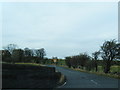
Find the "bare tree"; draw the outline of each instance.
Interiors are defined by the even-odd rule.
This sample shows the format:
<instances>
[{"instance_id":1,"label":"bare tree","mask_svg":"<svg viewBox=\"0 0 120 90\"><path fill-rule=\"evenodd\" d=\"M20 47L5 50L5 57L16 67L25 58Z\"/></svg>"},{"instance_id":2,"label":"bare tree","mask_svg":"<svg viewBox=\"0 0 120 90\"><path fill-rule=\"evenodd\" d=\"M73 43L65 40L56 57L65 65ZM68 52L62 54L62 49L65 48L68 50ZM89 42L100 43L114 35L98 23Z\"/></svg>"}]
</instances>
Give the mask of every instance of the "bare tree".
<instances>
[{"instance_id":1,"label":"bare tree","mask_svg":"<svg viewBox=\"0 0 120 90\"><path fill-rule=\"evenodd\" d=\"M116 41L114 40L110 40L112 41L105 41L101 47L101 55L103 59L104 63L104 71L105 73L109 73L110 71L111 63L115 57L116 55Z\"/></svg>"},{"instance_id":2,"label":"bare tree","mask_svg":"<svg viewBox=\"0 0 120 90\"><path fill-rule=\"evenodd\" d=\"M24 56L26 57L30 57L31 55L31 50L29 48L25 48L24 51Z\"/></svg>"},{"instance_id":3,"label":"bare tree","mask_svg":"<svg viewBox=\"0 0 120 90\"><path fill-rule=\"evenodd\" d=\"M65 62L68 67L71 68L71 64L70 60L73 58L69 57L65 57Z\"/></svg>"},{"instance_id":4,"label":"bare tree","mask_svg":"<svg viewBox=\"0 0 120 90\"><path fill-rule=\"evenodd\" d=\"M19 47L15 44L10 44L8 45L2 48L6 50L8 50L12 55L13 50L18 48Z\"/></svg>"},{"instance_id":5,"label":"bare tree","mask_svg":"<svg viewBox=\"0 0 120 90\"><path fill-rule=\"evenodd\" d=\"M12 58L11 60L11 55L9 51L7 50L2 50L2 61L5 62L11 62Z\"/></svg>"},{"instance_id":6,"label":"bare tree","mask_svg":"<svg viewBox=\"0 0 120 90\"><path fill-rule=\"evenodd\" d=\"M36 51L36 56L38 57L37 62L37 63L41 63L44 58L44 57L46 54L44 48L42 48L37 50ZM40 60L40 61L39 62L39 60Z\"/></svg>"},{"instance_id":7,"label":"bare tree","mask_svg":"<svg viewBox=\"0 0 120 90\"><path fill-rule=\"evenodd\" d=\"M79 56L79 63L82 69L86 66L88 60L90 60L90 56L85 53L82 54L82 52Z\"/></svg>"},{"instance_id":8,"label":"bare tree","mask_svg":"<svg viewBox=\"0 0 120 90\"><path fill-rule=\"evenodd\" d=\"M116 46L116 54L115 58L119 60L120 60L120 43L117 43Z\"/></svg>"},{"instance_id":9,"label":"bare tree","mask_svg":"<svg viewBox=\"0 0 120 90\"><path fill-rule=\"evenodd\" d=\"M93 53L92 54L94 62L93 60L94 67L95 65L96 73L98 70L98 63L97 62L99 54L100 56L100 51L97 51Z\"/></svg>"},{"instance_id":10,"label":"bare tree","mask_svg":"<svg viewBox=\"0 0 120 90\"><path fill-rule=\"evenodd\" d=\"M15 49L14 51L13 49L12 58L12 63L19 62L23 62L24 52L22 49Z\"/></svg>"}]
</instances>

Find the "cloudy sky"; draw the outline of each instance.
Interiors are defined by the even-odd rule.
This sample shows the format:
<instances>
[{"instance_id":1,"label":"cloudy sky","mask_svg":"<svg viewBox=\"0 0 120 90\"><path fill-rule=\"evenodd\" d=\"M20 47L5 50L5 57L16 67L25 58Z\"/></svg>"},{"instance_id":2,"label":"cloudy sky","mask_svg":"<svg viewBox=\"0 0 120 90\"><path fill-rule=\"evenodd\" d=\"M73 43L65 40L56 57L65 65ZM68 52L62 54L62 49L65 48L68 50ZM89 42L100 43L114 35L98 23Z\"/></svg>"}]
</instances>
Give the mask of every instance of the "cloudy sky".
<instances>
[{"instance_id":1,"label":"cloudy sky","mask_svg":"<svg viewBox=\"0 0 120 90\"><path fill-rule=\"evenodd\" d=\"M118 9L117 2L75 2L77 3L69 2L64 2L54 3L56 2L45 3L39 2L41 3L28 3L30 2L24 3L26 2L20 3L14 3L10 2L12 3L2 3L2 8L0 8L0 10L2 17L2 46L5 46L12 43L12 44L16 44L22 49L26 47L33 49L34 48L36 49L41 48L45 48L48 57L56 56L60 58L71 55L76 55L80 53L86 52L89 54L93 53L94 51L99 50L101 45L102 45L105 40L117 39L118 31Z\"/></svg>"}]
</instances>

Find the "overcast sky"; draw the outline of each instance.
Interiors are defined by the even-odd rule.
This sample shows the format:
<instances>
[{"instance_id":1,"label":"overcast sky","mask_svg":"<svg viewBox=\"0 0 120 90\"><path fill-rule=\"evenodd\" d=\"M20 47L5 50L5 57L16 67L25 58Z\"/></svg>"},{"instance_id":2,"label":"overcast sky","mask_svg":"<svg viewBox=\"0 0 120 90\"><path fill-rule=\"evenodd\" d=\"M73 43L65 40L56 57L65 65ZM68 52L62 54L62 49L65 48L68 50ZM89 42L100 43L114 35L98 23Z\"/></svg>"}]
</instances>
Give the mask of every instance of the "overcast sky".
<instances>
[{"instance_id":1,"label":"overcast sky","mask_svg":"<svg viewBox=\"0 0 120 90\"><path fill-rule=\"evenodd\" d=\"M9 44L16 44L22 49L26 47L33 49L34 48L36 49L41 48L45 48L48 57L56 56L60 58L71 55L76 55L80 53L86 52L89 54L93 53L95 51L99 50L101 45L102 45L105 40L117 39L118 31L118 9L117 2L115 3L111 2L90 2L68 3L70 2L64 3L52 3L54 2L48 3L27 3L23 2L25 3L3 3L2 6L2 41L3 39L2 45L5 46Z\"/></svg>"}]
</instances>

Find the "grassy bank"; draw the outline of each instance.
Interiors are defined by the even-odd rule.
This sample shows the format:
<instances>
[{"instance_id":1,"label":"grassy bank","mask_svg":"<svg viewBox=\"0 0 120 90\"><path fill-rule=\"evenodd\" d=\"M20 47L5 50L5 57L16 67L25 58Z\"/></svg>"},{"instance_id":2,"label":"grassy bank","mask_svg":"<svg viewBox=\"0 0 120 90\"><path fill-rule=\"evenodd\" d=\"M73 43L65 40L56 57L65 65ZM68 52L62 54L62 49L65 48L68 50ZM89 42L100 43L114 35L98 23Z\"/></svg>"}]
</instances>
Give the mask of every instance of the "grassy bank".
<instances>
[{"instance_id":1,"label":"grassy bank","mask_svg":"<svg viewBox=\"0 0 120 90\"><path fill-rule=\"evenodd\" d=\"M19 88L19 89L26 88L55 88L58 84L59 80L61 76L61 73L59 72L55 72L55 68L53 67L47 67L39 64L29 63L18 63L14 64L4 63L2 65L2 88L13 88L11 89L16 88L16 89Z\"/></svg>"}]
</instances>

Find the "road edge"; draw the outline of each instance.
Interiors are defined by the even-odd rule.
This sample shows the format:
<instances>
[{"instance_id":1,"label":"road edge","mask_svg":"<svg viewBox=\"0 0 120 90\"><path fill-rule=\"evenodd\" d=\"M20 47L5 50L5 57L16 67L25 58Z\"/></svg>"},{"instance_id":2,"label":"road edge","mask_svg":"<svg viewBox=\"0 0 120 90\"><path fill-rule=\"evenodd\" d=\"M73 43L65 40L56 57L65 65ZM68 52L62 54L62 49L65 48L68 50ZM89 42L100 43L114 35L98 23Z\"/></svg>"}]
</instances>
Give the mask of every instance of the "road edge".
<instances>
[{"instance_id":1,"label":"road edge","mask_svg":"<svg viewBox=\"0 0 120 90\"><path fill-rule=\"evenodd\" d=\"M55 88L60 88L66 84L67 80L66 76L61 73L61 75L57 84L57 87Z\"/></svg>"}]
</instances>

